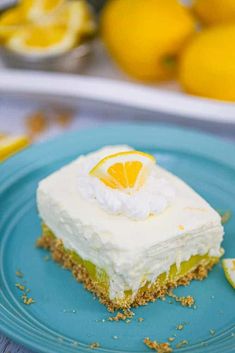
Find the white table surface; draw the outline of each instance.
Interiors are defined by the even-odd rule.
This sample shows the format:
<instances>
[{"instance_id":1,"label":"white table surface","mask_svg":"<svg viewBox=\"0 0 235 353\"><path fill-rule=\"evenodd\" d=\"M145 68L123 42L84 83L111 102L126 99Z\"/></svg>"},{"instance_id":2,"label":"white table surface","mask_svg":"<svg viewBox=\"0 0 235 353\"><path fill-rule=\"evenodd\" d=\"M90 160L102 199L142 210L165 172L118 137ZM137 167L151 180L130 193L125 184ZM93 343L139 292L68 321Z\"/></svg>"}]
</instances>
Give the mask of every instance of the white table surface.
<instances>
[{"instance_id":1,"label":"white table surface","mask_svg":"<svg viewBox=\"0 0 235 353\"><path fill-rule=\"evenodd\" d=\"M212 133L226 139L235 140L235 125L223 124L217 124L209 122L195 120L165 115L137 110L117 107L104 104L97 104L86 102L78 102L73 106L75 118L68 130L75 129L79 129L85 127L93 127L112 121L126 121L130 120L155 121L162 123L172 124L173 123L181 126L185 126L206 132ZM11 97L0 97L0 133L5 132L17 134L25 132L25 117L36 110L41 109L46 109L52 103L42 102L38 102L27 99L24 100ZM0 333L0 353L30 353L30 351L23 347L14 343L6 337ZM53 127L42 136L41 140L45 140L59 133L63 132L59 127Z\"/></svg>"}]
</instances>

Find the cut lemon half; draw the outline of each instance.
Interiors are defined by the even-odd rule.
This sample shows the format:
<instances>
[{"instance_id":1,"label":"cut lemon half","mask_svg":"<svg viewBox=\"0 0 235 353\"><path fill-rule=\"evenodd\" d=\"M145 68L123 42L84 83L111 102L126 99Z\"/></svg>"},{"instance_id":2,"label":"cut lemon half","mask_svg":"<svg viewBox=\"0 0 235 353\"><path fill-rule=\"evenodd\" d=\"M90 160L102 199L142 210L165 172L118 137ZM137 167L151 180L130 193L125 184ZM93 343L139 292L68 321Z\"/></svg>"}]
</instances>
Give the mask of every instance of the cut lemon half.
<instances>
[{"instance_id":1,"label":"cut lemon half","mask_svg":"<svg viewBox=\"0 0 235 353\"><path fill-rule=\"evenodd\" d=\"M110 155L104 158L91 170L89 174L97 178L107 186L114 189L119 189L129 193L133 191L139 190L144 184L154 165L156 161L154 157L146 153L141 152L137 151L129 151L125 152L122 152Z\"/></svg>"},{"instance_id":2,"label":"cut lemon half","mask_svg":"<svg viewBox=\"0 0 235 353\"><path fill-rule=\"evenodd\" d=\"M27 137L25 136L16 136L14 137L6 135L0 135L0 162L4 160L8 157L24 148L25 147L29 144L29 141Z\"/></svg>"},{"instance_id":3,"label":"cut lemon half","mask_svg":"<svg viewBox=\"0 0 235 353\"><path fill-rule=\"evenodd\" d=\"M76 44L77 39L77 35L66 26L52 25L30 25L17 31L10 37L6 43L6 46L12 50L21 54L34 55L34 56L51 55L55 55L60 54L69 50Z\"/></svg>"},{"instance_id":4,"label":"cut lemon half","mask_svg":"<svg viewBox=\"0 0 235 353\"><path fill-rule=\"evenodd\" d=\"M222 266L224 270L225 275L228 281L235 290L235 258L231 259L231 258L229 259L223 259L222 262Z\"/></svg>"},{"instance_id":5,"label":"cut lemon half","mask_svg":"<svg viewBox=\"0 0 235 353\"><path fill-rule=\"evenodd\" d=\"M76 1L54 0L23 0L19 5L12 9L5 11L0 18L0 40L10 49L22 54L47 55L60 54L71 49L79 44L85 36L92 35L96 28L94 19L87 3L83 0Z\"/></svg>"}]
</instances>

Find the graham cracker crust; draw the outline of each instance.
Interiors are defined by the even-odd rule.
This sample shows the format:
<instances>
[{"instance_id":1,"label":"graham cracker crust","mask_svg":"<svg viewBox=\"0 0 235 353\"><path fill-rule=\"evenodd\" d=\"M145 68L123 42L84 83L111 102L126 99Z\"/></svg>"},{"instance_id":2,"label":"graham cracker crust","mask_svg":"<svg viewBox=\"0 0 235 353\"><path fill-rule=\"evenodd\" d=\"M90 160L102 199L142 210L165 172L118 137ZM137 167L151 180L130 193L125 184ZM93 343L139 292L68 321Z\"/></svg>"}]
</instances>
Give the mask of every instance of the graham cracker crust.
<instances>
[{"instance_id":1,"label":"graham cracker crust","mask_svg":"<svg viewBox=\"0 0 235 353\"><path fill-rule=\"evenodd\" d=\"M201 261L199 265L190 272L174 281L170 280L166 281L165 283L160 285L157 281L149 286L144 288L140 288L135 297L133 298L127 295L124 299L118 299L110 300L107 285L106 286L99 282L92 279L84 265L77 263L73 258L70 253L65 250L62 241L44 233L37 241L37 246L41 248L48 249L51 253L53 260L59 263L65 268L70 270L77 281L81 282L87 290L95 294L101 303L105 305L110 312L120 309L126 310L132 307L136 307L147 304L149 302L153 302L160 298L162 298L169 293L170 294L173 288L180 286L186 286L193 280L202 280L207 277L208 273L219 260L219 259L213 258Z\"/></svg>"}]
</instances>

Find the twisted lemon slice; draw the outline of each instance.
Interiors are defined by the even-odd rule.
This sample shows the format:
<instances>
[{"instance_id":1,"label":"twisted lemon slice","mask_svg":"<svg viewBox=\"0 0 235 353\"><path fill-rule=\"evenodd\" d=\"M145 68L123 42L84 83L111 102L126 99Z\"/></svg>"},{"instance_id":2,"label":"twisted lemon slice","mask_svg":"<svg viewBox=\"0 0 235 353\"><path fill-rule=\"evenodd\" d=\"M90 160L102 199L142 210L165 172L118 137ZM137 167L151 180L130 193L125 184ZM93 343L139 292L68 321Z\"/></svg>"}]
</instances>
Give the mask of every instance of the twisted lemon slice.
<instances>
[{"instance_id":1,"label":"twisted lemon slice","mask_svg":"<svg viewBox=\"0 0 235 353\"><path fill-rule=\"evenodd\" d=\"M224 270L225 275L228 281L235 290L235 258L233 259L223 259L222 262L222 266Z\"/></svg>"},{"instance_id":2,"label":"twisted lemon slice","mask_svg":"<svg viewBox=\"0 0 235 353\"><path fill-rule=\"evenodd\" d=\"M89 175L96 177L106 185L111 188L116 189L120 189L128 193L135 191L142 187L151 171L156 161L154 157L146 153L141 152L137 151L129 151L125 152L122 152L110 155L104 158L90 171Z\"/></svg>"}]
</instances>

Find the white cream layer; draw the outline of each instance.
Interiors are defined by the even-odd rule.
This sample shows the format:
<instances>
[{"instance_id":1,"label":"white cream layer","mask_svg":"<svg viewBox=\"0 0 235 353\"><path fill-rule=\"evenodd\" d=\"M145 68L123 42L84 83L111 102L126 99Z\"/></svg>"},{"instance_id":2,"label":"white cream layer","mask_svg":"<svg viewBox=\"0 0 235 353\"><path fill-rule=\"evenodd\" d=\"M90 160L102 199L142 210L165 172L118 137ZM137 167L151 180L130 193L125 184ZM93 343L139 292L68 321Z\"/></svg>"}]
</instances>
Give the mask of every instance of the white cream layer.
<instances>
[{"instance_id":1,"label":"white cream layer","mask_svg":"<svg viewBox=\"0 0 235 353\"><path fill-rule=\"evenodd\" d=\"M175 194L174 189L164 177L159 177L156 168L152 169L150 174L142 188L130 195L120 190L113 189L107 186L97 178L89 175L90 170L103 158L108 155L119 152L132 150L129 146L115 146L113 147L103 148L103 149L95 153L90 154L79 159L79 168L77 169L78 183L78 189L82 196L92 201L98 202L99 206L109 213L114 214L122 214L137 220L145 219L150 215L156 214L162 212L167 207L173 199Z\"/></svg>"},{"instance_id":2,"label":"white cream layer","mask_svg":"<svg viewBox=\"0 0 235 353\"><path fill-rule=\"evenodd\" d=\"M223 230L218 213L209 206L207 202L181 180L159 166L155 166L158 177L163 179L173 186L175 193L174 201L161 213L151 216L144 220L133 220L126 216L107 213L98 203L83 197L78 190L78 181L77 172L81 165L81 158L59 170L40 182L37 192L37 203L40 216L43 221L64 243L65 247L76 251L82 258L93 262L96 266L105 270L110 279L110 298L121 298L126 290L132 289L134 293L147 281L153 281L162 273L168 271L172 264L188 260L192 255L208 253L213 256L221 256L220 246L223 236Z\"/></svg>"}]
</instances>

